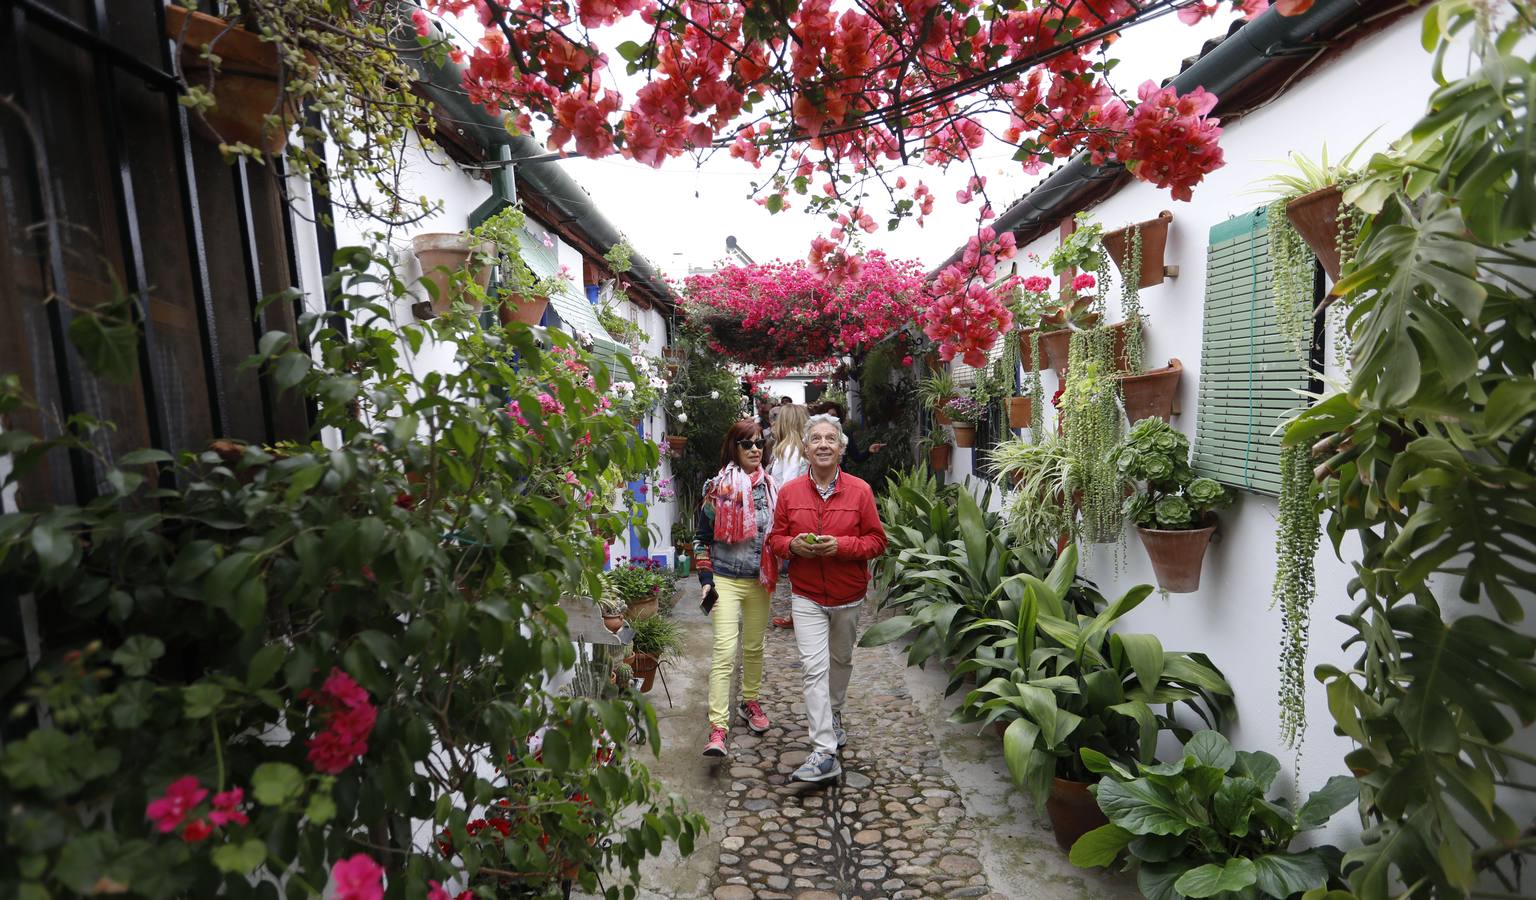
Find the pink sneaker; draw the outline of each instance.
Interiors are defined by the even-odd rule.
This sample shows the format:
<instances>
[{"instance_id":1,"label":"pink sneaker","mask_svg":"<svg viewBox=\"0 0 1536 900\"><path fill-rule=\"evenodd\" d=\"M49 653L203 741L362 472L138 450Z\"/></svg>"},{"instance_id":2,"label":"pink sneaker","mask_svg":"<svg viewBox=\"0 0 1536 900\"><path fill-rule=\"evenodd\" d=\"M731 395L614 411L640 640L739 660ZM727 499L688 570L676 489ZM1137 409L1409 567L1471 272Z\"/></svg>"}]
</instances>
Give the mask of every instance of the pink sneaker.
<instances>
[{"instance_id":1,"label":"pink sneaker","mask_svg":"<svg viewBox=\"0 0 1536 900\"><path fill-rule=\"evenodd\" d=\"M723 757L727 755L725 743L727 731L723 726L712 726L709 739L703 751L703 756L718 757Z\"/></svg>"},{"instance_id":2,"label":"pink sneaker","mask_svg":"<svg viewBox=\"0 0 1536 900\"><path fill-rule=\"evenodd\" d=\"M752 732L760 734L766 731L770 726L770 721L763 711L757 699L743 702L738 708L738 712L745 721Z\"/></svg>"}]
</instances>

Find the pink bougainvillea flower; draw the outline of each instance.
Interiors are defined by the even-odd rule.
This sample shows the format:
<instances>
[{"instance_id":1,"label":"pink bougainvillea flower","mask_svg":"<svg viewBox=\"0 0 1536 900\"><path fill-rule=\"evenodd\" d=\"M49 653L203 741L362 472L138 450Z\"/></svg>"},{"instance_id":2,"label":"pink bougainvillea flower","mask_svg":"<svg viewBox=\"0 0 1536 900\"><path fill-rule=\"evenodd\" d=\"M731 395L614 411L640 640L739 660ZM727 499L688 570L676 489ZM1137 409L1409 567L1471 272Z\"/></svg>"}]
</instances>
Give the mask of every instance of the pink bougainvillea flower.
<instances>
[{"instance_id":1,"label":"pink bougainvillea flower","mask_svg":"<svg viewBox=\"0 0 1536 900\"><path fill-rule=\"evenodd\" d=\"M349 676L334 667L319 693L307 692L303 696L326 714L325 728L307 742L309 760L316 770L326 774L336 774L346 769L358 757L367 753L367 742L376 721L377 713L367 693Z\"/></svg>"},{"instance_id":2,"label":"pink bougainvillea flower","mask_svg":"<svg viewBox=\"0 0 1536 900\"><path fill-rule=\"evenodd\" d=\"M332 867L331 878L333 889L332 900L382 900L384 894L382 882L384 871L378 864L365 854L359 853L349 858L337 861Z\"/></svg>"},{"instance_id":3,"label":"pink bougainvillea flower","mask_svg":"<svg viewBox=\"0 0 1536 900\"><path fill-rule=\"evenodd\" d=\"M213 811L209 815L209 820L215 825L222 826L228 824L244 825L249 823L249 817L239 808L243 802L243 788L236 787L230 790L216 794L212 800Z\"/></svg>"},{"instance_id":4,"label":"pink bougainvillea flower","mask_svg":"<svg viewBox=\"0 0 1536 900\"><path fill-rule=\"evenodd\" d=\"M170 833L180 826L189 811L204 799L208 793L195 776L187 775L173 782L168 786L164 795L150 802L146 809L146 816L154 821L158 832Z\"/></svg>"}]
</instances>

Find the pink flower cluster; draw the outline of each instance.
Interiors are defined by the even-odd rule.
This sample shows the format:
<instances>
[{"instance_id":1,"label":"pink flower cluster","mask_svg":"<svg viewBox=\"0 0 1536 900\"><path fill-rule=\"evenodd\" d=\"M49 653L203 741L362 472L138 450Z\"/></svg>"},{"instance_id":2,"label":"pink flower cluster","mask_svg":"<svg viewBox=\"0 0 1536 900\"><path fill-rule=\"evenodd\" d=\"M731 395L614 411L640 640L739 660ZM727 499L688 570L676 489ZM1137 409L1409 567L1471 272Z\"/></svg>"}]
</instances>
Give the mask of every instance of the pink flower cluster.
<instances>
[{"instance_id":1,"label":"pink flower cluster","mask_svg":"<svg viewBox=\"0 0 1536 900\"><path fill-rule=\"evenodd\" d=\"M307 691L302 694L316 707L325 712L325 728L308 741L308 758L317 771L327 774L337 774L348 768L357 757L366 754L370 735L377 719L377 712L366 692L347 674L334 667L318 693Z\"/></svg>"},{"instance_id":2,"label":"pink flower cluster","mask_svg":"<svg viewBox=\"0 0 1536 900\"><path fill-rule=\"evenodd\" d=\"M187 775L171 783L162 796L150 802L146 808L146 817L152 820L160 833L170 833L181 827L189 815L209 793L195 776ZM215 827L249 824L249 818L241 808L244 800L243 789L238 787L214 795L206 817L198 817L186 823L181 832L182 839L190 844L208 839Z\"/></svg>"},{"instance_id":3,"label":"pink flower cluster","mask_svg":"<svg viewBox=\"0 0 1536 900\"><path fill-rule=\"evenodd\" d=\"M939 357L946 362L959 355L968 366L979 367L986 363L987 354L998 338L1013 326L1013 315L1004 299L1018 281L1013 276L991 284L997 273L998 263L1017 255L1015 236L1008 231L999 237L991 227L985 226L968 243L960 262L948 266L935 277L932 287L933 299L920 318L925 335L939 345Z\"/></svg>"},{"instance_id":4,"label":"pink flower cluster","mask_svg":"<svg viewBox=\"0 0 1536 900\"><path fill-rule=\"evenodd\" d=\"M1202 181L1204 174L1220 167L1224 161L1218 140L1222 132L1218 120L1207 117L1217 102L1217 97L1200 87L1180 98L1172 87L1160 88L1150 79L1139 88L1140 102L1131 115L1128 131L1115 147L1115 154L1136 176L1161 188L1170 188L1173 199L1192 200L1192 187Z\"/></svg>"},{"instance_id":5,"label":"pink flower cluster","mask_svg":"<svg viewBox=\"0 0 1536 900\"><path fill-rule=\"evenodd\" d=\"M382 900L384 893L382 881L385 870L366 854L360 853L334 863L331 872L332 900Z\"/></svg>"}]
</instances>

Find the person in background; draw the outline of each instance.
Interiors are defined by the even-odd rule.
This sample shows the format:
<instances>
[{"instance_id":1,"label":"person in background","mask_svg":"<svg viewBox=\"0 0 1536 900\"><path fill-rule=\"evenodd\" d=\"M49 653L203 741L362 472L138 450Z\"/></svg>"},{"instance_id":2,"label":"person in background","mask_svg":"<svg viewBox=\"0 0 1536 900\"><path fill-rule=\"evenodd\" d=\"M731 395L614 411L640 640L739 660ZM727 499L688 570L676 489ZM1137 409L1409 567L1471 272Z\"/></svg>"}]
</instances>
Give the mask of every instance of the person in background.
<instances>
[{"instance_id":1,"label":"person in background","mask_svg":"<svg viewBox=\"0 0 1536 900\"><path fill-rule=\"evenodd\" d=\"M808 463L805 457L801 440L809 415L809 409L803 405L781 406L777 426L781 439L773 446L769 463L769 470L780 487L808 472ZM772 617L771 622L777 628L793 628L793 615Z\"/></svg>"},{"instance_id":2,"label":"person in background","mask_svg":"<svg viewBox=\"0 0 1536 900\"><path fill-rule=\"evenodd\" d=\"M713 620L714 642L708 691L710 731L703 755L725 757L730 718L730 692L739 641L742 657L742 701L736 711L752 732L761 733L771 726L758 701L762 677L764 639L770 608L770 597L779 576L778 561L769 553L767 542L778 493L778 483L762 465L766 447L760 425L746 418L730 427L720 448L720 471L704 486L703 499L695 520L695 562L704 596L713 588L718 595L710 614Z\"/></svg>"},{"instance_id":3,"label":"person in background","mask_svg":"<svg viewBox=\"0 0 1536 900\"><path fill-rule=\"evenodd\" d=\"M850 424L847 418L847 414L841 403L835 400L825 400L815 405L811 410L813 414L834 416L846 429ZM867 451L859 447L850 437L847 444L846 458L856 462L865 462L873 455L882 451L887 444L880 442L871 444Z\"/></svg>"},{"instance_id":4,"label":"person in background","mask_svg":"<svg viewBox=\"0 0 1536 900\"><path fill-rule=\"evenodd\" d=\"M887 540L869 484L839 468L847 442L840 420L825 414L809 418L804 440L810 472L784 485L778 496L768 548L775 556L788 556L796 639L800 651L811 752L791 777L796 781L823 782L842 775L837 751L848 741L841 714L850 677L857 619L869 585L868 561L885 552Z\"/></svg>"}]
</instances>

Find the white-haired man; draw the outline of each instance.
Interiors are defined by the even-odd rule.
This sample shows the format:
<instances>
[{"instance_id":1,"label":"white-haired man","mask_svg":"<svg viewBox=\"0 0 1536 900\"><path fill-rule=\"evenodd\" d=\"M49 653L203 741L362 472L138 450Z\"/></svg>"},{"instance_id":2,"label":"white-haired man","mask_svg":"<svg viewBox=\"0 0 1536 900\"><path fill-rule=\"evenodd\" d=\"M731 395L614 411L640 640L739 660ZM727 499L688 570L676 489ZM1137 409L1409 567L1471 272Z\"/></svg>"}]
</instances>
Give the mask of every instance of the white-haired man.
<instances>
[{"instance_id":1,"label":"white-haired man","mask_svg":"<svg viewBox=\"0 0 1536 900\"><path fill-rule=\"evenodd\" d=\"M868 561L882 554L888 542L868 483L839 469L848 440L837 417L819 415L809 418L802 438L810 471L780 487L769 542L773 554L791 559L789 568L796 639L801 655L811 752L793 778L814 783L837 778L842 772L836 753L847 739L841 716L851 669L857 619L869 584Z\"/></svg>"}]
</instances>

